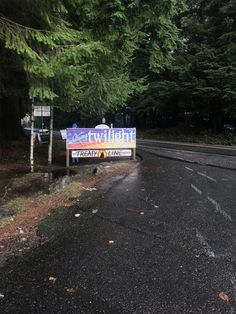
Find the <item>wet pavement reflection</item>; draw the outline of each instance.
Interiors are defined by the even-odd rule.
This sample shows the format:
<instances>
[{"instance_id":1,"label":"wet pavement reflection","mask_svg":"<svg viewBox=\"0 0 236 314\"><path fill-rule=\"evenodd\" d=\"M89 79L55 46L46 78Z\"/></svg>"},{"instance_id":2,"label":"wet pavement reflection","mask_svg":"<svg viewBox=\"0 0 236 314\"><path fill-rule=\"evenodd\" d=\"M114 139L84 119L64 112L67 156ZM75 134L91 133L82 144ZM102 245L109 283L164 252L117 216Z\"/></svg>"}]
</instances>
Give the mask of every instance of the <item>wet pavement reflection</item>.
<instances>
[{"instance_id":1,"label":"wet pavement reflection","mask_svg":"<svg viewBox=\"0 0 236 314\"><path fill-rule=\"evenodd\" d=\"M220 313L233 313L235 306L235 291L233 281L235 271L236 249L235 244L236 234L235 172L226 170L198 165L192 165L191 172L188 164L182 162L167 160L145 153L143 161L132 173L125 177L117 176L108 179L92 189L85 189L77 204L59 213L55 219L41 227L40 232L52 237L50 241L23 258L14 260L0 271L0 291L4 296L0 301L0 310L4 313ZM226 220L219 209L209 202L209 195L232 217L232 221ZM229 302L222 301L218 296L223 290L229 297ZM227 179L222 187L222 179ZM216 181L209 180L212 176Z\"/></svg>"}]
</instances>

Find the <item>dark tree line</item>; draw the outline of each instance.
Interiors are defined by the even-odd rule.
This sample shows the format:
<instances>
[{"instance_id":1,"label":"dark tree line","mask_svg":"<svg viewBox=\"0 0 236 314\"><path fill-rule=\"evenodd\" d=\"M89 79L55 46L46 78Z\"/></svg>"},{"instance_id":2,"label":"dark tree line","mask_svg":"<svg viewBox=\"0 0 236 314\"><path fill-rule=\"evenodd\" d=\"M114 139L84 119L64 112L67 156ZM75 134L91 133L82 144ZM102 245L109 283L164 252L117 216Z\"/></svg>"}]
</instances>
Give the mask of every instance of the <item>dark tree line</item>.
<instances>
[{"instance_id":1,"label":"dark tree line","mask_svg":"<svg viewBox=\"0 0 236 314\"><path fill-rule=\"evenodd\" d=\"M138 118L137 120L142 127L179 126L189 126L193 124L198 127L211 127L217 129L221 129L224 122L230 121L235 123L236 109L236 0L190 0L185 10L175 18L175 22L180 30L180 36L182 43L174 52L173 56L174 60L170 66L166 66L164 70L155 73L147 68L144 60L142 60L143 70L146 74L148 78L148 89L137 97L132 99L131 105ZM144 55L140 49L140 60ZM145 46L143 50L145 53Z\"/></svg>"},{"instance_id":2,"label":"dark tree line","mask_svg":"<svg viewBox=\"0 0 236 314\"><path fill-rule=\"evenodd\" d=\"M201 127L222 128L222 124L229 119L234 120L236 115L236 40L236 0L189 0L183 1L165 0L47 0L1 0L0 5L0 138L16 138L21 134L20 119L29 109L32 99L53 103L55 107L68 111L79 110L81 116L102 116L107 112L111 112L128 105L135 115L138 126L147 127L186 125L194 124Z\"/></svg>"}]
</instances>

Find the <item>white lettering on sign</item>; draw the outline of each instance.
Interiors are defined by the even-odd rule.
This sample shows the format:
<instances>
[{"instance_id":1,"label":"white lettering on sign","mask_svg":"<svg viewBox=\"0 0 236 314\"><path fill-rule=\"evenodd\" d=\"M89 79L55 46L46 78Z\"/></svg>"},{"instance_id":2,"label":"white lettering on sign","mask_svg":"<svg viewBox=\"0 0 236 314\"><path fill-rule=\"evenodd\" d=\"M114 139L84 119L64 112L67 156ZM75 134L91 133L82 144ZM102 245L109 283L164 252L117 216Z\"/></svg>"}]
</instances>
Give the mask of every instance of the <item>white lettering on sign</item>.
<instances>
[{"instance_id":1,"label":"white lettering on sign","mask_svg":"<svg viewBox=\"0 0 236 314\"><path fill-rule=\"evenodd\" d=\"M135 134L135 132L131 130L131 131L126 132L125 130L122 130L117 133L114 129L109 129L101 133L89 131L87 135L82 133L82 137L80 133L78 134L73 135L71 142L74 143L83 141L84 139L90 143L94 142L96 143L100 143L102 142L107 143L119 141L122 142L131 142L133 141L133 137Z\"/></svg>"},{"instance_id":2,"label":"white lettering on sign","mask_svg":"<svg viewBox=\"0 0 236 314\"><path fill-rule=\"evenodd\" d=\"M130 157L132 156L132 152L131 149L124 149L120 150L78 150L72 151L72 158L99 158L104 157L102 158L111 157Z\"/></svg>"}]
</instances>

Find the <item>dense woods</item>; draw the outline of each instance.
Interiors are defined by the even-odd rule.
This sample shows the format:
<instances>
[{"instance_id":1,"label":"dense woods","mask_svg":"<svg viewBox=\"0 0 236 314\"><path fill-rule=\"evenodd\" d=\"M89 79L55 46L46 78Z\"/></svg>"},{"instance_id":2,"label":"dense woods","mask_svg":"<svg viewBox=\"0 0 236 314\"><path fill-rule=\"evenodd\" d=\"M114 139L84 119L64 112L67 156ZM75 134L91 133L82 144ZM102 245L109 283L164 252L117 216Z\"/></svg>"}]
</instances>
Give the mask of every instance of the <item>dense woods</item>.
<instances>
[{"instance_id":1,"label":"dense woods","mask_svg":"<svg viewBox=\"0 0 236 314\"><path fill-rule=\"evenodd\" d=\"M20 120L29 109L33 97L36 101L53 102L54 106L67 111L77 110L83 115L102 115L107 112L117 111L124 106L128 106L136 117L137 124L143 127L186 125L193 123L197 126L221 128L225 121L234 121L236 113L236 60L235 56L236 48L236 0L214 0L210 1L196 0L180 1L168 0L39 0L1 0L0 7L0 138L16 138L21 134Z\"/></svg>"},{"instance_id":2,"label":"dense woods","mask_svg":"<svg viewBox=\"0 0 236 314\"><path fill-rule=\"evenodd\" d=\"M222 129L224 123L235 123L236 111L236 59L235 55L236 49L236 43L235 39L236 33L236 0L213 0L209 1L197 0L187 1L187 6L185 10L175 18L175 23L180 30L179 34L182 44L176 49L173 57L174 61L159 73L155 74L151 71L147 72L149 85L147 90L138 97L132 104L134 109L139 115L143 122L143 126L147 127L166 126L189 126L193 124L196 127Z\"/></svg>"}]
</instances>

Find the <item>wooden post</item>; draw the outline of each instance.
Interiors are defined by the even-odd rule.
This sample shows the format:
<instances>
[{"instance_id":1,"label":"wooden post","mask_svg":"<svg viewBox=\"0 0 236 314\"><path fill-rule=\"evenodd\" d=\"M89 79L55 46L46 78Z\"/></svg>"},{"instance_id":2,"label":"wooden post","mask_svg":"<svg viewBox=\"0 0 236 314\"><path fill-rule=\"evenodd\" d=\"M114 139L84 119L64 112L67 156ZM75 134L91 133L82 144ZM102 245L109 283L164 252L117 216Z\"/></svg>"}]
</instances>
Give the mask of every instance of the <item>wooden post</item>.
<instances>
[{"instance_id":1,"label":"wooden post","mask_svg":"<svg viewBox=\"0 0 236 314\"><path fill-rule=\"evenodd\" d=\"M52 155L53 139L53 102L50 107L50 132L49 139L48 156L48 165L51 166L52 164Z\"/></svg>"},{"instance_id":2,"label":"wooden post","mask_svg":"<svg viewBox=\"0 0 236 314\"><path fill-rule=\"evenodd\" d=\"M31 131L30 148L30 170L33 174L34 170L34 140L35 142L34 133L34 120L35 122L34 115L34 97L32 100L31 120Z\"/></svg>"},{"instance_id":3,"label":"wooden post","mask_svg":"<svg viewBox=\"0 0 236 314\"><path fill-rule=\"evenodd\" d=\"M66 167L69 168L70 166L70 151L68 148L66 151Z\"/></svg>"},{"instance_id":4,"label":"wooden post","mask_svg":"<svg viewBox=\"0 0 236 314\"><path fill-rule=\"evenodd\" d=\"M135 160L136 160L136 148L133 148L132 151L132 159Z\"/></svg>"}]
</instances>

